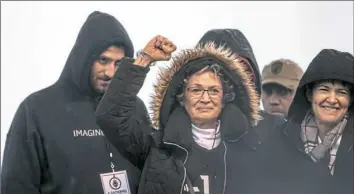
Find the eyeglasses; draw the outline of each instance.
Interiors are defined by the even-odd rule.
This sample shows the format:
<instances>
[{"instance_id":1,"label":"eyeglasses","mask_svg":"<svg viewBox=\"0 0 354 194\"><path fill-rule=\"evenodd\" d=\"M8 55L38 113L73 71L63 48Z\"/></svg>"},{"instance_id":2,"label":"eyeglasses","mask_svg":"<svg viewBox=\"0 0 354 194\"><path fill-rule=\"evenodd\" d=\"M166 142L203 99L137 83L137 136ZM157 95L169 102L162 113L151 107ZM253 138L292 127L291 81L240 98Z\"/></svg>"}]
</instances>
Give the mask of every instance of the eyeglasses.
<instances>
[{"instance_id":1,"label":"eyeglasses","mask_svg":"<svg viewBox=\"0 0 354 194\"><path fill-rule=\"evenodd\" d=\"M203 96L205 91L207 91L207 92L211 99L212 98L217 98L221 97L222 92L223 92L222 88L217 87L213 87L206 89L205 89L201 87L189 87L188 89L187 87L187 92L189 92L193 98L199 98Z\"/></svg>"}]
</instances>

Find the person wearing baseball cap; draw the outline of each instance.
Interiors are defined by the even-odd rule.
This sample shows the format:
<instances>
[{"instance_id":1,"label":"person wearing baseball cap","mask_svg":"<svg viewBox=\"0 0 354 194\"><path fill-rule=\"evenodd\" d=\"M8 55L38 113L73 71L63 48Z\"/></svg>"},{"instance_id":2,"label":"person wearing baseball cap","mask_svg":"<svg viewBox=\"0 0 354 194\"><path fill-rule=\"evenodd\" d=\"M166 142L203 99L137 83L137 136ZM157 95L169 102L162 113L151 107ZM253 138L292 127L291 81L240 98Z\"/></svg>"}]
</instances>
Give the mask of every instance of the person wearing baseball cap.
<instances>
[{"instance_id":1,"label":"person wearing baseball cap","mask_svg":"<svg viewBox=\"0 0 354 194\"><path fill-rule=\"evenodd\" d=\"M286 117L288 112L289 107L294 97L296 89L303 74L303 71L299 65L293 61L288 59L278 59L273 61L269 64L265 66L262 72L262 93L261 98L264 110L270 114L279 116Z\"/></svg>"}]
</instances>

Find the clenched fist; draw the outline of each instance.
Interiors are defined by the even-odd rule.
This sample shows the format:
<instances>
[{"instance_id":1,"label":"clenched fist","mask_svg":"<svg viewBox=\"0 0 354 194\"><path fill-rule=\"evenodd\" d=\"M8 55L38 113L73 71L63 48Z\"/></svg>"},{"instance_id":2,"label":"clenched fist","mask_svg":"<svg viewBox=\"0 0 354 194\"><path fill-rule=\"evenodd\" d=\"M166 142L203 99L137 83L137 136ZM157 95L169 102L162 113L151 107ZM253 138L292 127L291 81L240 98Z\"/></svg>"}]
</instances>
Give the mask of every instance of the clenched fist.
<instances>
[{"instance_id":1,"label":"clenched fist","mask_svg":"<svg viewBox=\"0 0 354 194\"><path fill-rule=\"evenodd\" d=\"M138 56L136 62L135 60L134 64L142 66L146 66L150 64L151 63L158 61L166 61L170 60L171 56L171 55L177 48L171 41L164 37L160 35L158 35L149 41L143 50L143 52Z\"/></svg>"}]
</instances>

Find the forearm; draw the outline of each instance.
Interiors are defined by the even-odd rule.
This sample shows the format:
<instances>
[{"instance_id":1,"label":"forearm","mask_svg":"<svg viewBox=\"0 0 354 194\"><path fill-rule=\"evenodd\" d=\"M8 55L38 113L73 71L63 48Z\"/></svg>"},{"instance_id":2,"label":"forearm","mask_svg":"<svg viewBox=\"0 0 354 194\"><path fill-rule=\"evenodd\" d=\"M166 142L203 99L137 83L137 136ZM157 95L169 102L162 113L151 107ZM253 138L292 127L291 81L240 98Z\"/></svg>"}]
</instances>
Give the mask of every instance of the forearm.
<instances>
[{"instance_id":1,"label":"forearm","mask_svg":"<svg viewBox=\"0 0 354 194\"><path fill-rule=\"evenodd\" d=\"M152 62L150 58L147 54L143 53L142 54L138 56L136 60L135 60L133 64L139 66L144 67L148 67L151 63Z\"/></svg>"},{"instance_id":2,"label":"forearm","mask_svg":"<svg viewBox=\"0 0 354 194\"><path fill-rule=\"evenodd\" d=\"M143 84L146 76L149 70L148 68L141 65L144 65L144 61L140 60L135 62L141 64L137 65L124 59L120 65L108 89L99 104L96 110L97 121L107 138L116 148L120 153L128 158L135 164L139 163L138 157L146 151L142 150L146 143L146 134L143 133L149 125L149 122L143 119L141 115L147 115L147 112L144 103L138 99L137 95Z\"/></svg>"},{"instance_id":3,"label":"forearm","mask_svg":"<svg viewBox=\"0 0 354 194\"><path fill-rule=\"evenodd\" d=\"M122 61L112 80L108 89L98 105L96 112L98 114L105 113L108 111L112 111L113 106L114 107L119 110L124 104L124 110L128 108L132 110L134 108L136 97L142 87L147 74L149 72L149 68L145 66L145 62L141 59L136 59L134 64L127 60Z\"/></svg>"}]
</instances>

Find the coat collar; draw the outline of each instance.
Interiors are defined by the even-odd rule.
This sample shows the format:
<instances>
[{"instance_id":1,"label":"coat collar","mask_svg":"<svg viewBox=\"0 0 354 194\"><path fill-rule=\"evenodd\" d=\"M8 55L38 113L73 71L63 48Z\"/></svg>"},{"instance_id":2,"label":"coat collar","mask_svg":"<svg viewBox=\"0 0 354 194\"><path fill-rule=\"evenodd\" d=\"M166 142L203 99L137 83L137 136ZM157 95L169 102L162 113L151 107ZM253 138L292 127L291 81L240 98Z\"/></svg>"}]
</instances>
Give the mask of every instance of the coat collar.
<instances>
[{"instance_id":1,"label":"coat collar","mask_svg":"<svg viewBox=\"0 0 354 194\"><path fill-rule=\"evenodd\" d=\"M220 129L222 140L231 142L235 142L240 140L249 147L253 147L259 145L259 141L258 138L254 132L245 115L241 111L238 107L233 104L229 103L224 107L220 117L221 123ZM164 143L165 142L176 144L188 150L190 149L193 143L193 138L191 128L191 121L187 113L183 107L179 106L180 107L175 108L170 117L164 130L162 139Z\"/></svg>"},{"instance_id":2,"label":"coat collar","mask_svg":"<svg viewBox=\"0 0 354 194\"><path fill-rule=\"evenodd\" d=\"M296 148L305 154L304 149L304 145L300 137L301 124L292 119L291 119L285 123L284 124L283 137ZM336 159L338 163L344 158L340 157L350 152L353 148L353 143L354 135L353 131L354 123L354 118L353 114L350 114L349 117L347 124L343 132L342 137L342 138L339 149L337 153L337 156L341 156Z\"/></svg>"}]
</instances>

